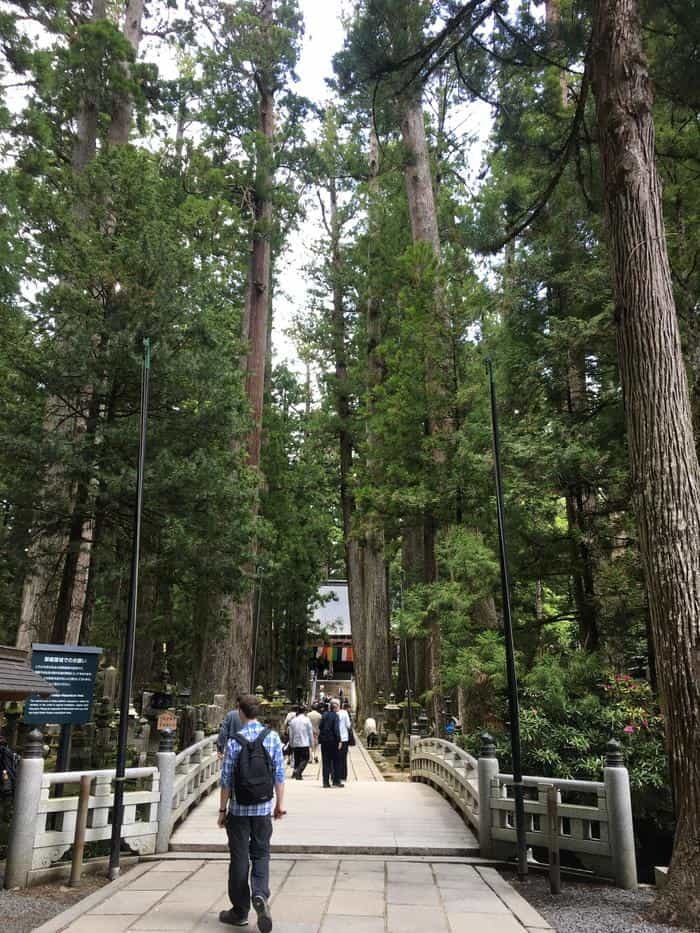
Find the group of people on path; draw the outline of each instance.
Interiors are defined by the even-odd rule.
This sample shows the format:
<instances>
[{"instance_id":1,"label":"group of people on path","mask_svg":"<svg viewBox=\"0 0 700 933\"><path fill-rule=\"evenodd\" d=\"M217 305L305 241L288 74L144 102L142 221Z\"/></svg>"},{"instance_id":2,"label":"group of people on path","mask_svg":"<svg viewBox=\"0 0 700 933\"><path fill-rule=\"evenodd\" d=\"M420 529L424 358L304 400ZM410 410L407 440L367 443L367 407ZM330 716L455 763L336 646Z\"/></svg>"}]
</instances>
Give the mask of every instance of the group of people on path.
<instances>
[{"instance_id":1,"label":"group of people on path","mask_svg":"<svg viewBox=\"0 0 700 933\"><path fill-rule=\"evenodd\" d=\"M222 724L217 742L222 764L217 825L226 829L230 854L228 888L232 908L219 912L220 923L246 927L251 907L256 911L259 933L270 933L273 924L269 905L270 891L270 847L273 821L284 818L285 762L284 746L278 733L258 722L259 704L254 694L239 697L237 709L229 711ZM355 743L349 711L339 699L335 698L316 705L309 711L301 704L287 717L283 730L294 759L293 778L301 781L312 754L316 757L320 746L324 788L346 786L348 747Z\"/></svg>"},{"instance_id":2,"label":"group of people on path","mask_svg":"<svg viewBox=\"0 0 700 933\"><path fill-rule=\"evenodd\" d=\"M309 711L306 706L300 705L287 716L283 729L287 749L293 760L292 779L302 780L304 771L310 762L312 754L317 763L320 748L322 764L323 787L343 787L347 777L348 746L355 743L349 709L337 698L313 705Z\"/></svg>"}]
</instances>

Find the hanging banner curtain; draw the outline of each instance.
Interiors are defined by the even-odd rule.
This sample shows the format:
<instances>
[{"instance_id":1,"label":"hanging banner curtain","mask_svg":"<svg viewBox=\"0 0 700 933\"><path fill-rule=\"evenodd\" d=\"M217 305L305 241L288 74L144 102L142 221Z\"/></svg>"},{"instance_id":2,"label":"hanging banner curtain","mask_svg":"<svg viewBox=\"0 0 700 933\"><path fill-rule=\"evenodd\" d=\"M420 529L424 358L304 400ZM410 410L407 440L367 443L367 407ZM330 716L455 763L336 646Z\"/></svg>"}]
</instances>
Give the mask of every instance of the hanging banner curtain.
<instances>
[{"instance_id":1,"label":"hanging banner curtain","mask_svg":"<svg viewBox=\"0 0 700 933\"><path fill-rule=\"evenodd\" d=\"M352 647L348 646L344 647L336 646L318 646L316 649L316 658L332 663L342 662L351 663L355 660Z\"/></svg>"}]
</instances>

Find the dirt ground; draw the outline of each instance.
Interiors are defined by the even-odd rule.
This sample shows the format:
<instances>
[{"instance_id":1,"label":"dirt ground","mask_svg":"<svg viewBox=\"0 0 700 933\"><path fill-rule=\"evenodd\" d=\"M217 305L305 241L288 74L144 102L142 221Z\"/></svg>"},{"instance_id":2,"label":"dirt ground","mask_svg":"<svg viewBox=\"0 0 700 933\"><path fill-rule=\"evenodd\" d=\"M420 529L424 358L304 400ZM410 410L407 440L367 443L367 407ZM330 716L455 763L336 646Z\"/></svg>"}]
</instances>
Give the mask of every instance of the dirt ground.
<instances>
[{"instance_id":1,"label":"dirt ground","mask_svg":"<svg viewBox=\"0 0 700 933\"><path fill-rule=\"evenodd\" d=\"M8 891L0 889L0 928L3 933L29 933L56 915L102 887L109 882L105 873L84 876L78 886L70 888L65 882L47 883L23 890ZM0 864L0 885L2 882L2 871L4 866ZM122 872L128 871L126 866Z\"/></svg>"}]
</instances>

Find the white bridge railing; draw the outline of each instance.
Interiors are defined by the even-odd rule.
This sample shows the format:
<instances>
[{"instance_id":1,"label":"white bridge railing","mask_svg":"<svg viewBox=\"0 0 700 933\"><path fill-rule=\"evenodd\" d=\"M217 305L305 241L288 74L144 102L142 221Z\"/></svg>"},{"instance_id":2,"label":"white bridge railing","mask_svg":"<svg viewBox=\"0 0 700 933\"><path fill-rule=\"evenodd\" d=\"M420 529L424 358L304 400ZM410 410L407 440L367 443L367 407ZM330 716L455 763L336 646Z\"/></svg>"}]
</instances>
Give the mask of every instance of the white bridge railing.
<instances>
[{"instance_id":1,"label":"white bridge railing","mask_svg":"<svg viewBox=\"0 0 700 933\"><path fill-rule=\"evenodd\" d=\"M114 769L56 773L44 773L43 738L40 732L31 732L19 766L13 819L9 841L5 877L5 888L26 887L42 879L48 869L70 864L61 861L74 842L78 807L78 786L83 775L91 779L85 838L87 844L110 839L111 835L111 812L114 796ZM173 750L174 736L162 733L156 766L126 769L122 840L135 853L143 855L167 851L171 834L178 822L217 784L220 768L215 744L217 735L206 737L200 731L194 744L176 755ZM67 786L73 793L68 796L54 796L57 785Z\"/></svg>"},{"instance_id":2,"label":"white bridge railing","mask_svg":"<svg viewBox=\"0 0 700 933\"><path fill-rule=\"evenodd\" d=\"M411 779L430 784L440 790L460 812L467 823L478 832L479 822L478 764L477 760L454 744L438 738L412 739L410 754Z\"/></svg>"},{"instance_id":3,"label":"white bridge railing","mask_svg":"<svg viewBox=\"0 0 700 933\"><path fill-rule=\"evenodd\" d=\"M560 851L571 853L576 863L583 869L614 881L618 886L628 889L636 888L637 880L629 776L623 764L619 743L612 741L607 746L606 764L601 782L571 780L533 776L524 776L526 843L536 851L530 856L534 862L550 841L547 814L547 790L553 786L557 788L557 838ZM434 785L447 798L478 833L481 856L508 859L515 857L516 839L512 774L500 773L491 737L484 733L481 754L477 760L452 743L436 738L411 738L411 779Z\"/></svg>"}]
</instances>

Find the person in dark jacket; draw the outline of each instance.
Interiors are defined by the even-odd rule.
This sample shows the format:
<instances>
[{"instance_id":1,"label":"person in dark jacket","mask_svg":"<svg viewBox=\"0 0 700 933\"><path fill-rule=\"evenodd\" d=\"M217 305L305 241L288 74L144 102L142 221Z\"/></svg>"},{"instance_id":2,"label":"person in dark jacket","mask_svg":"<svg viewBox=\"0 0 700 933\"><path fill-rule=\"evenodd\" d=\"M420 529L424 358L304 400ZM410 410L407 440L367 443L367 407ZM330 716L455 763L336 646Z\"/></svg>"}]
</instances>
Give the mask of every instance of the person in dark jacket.
<instances>
[{"instance_id":1,"label":"person in dark jacket","mask_svg":"<svg viewBox=\"0 0 700 933\"><path fill-rule=\"evenodd\" d=\"M233 709L228 712L221 725L218 738L216 743L219 759L222 760L229 739L231 739L241 731L242 725L238 709Z\"/></svg>"},{"instance_id":2,"label":"person in dark jacket","mask_svg":"<svg viewBox=\"0 0 700 933\"><path fill-rule=\"evenodd\" d=\"M319 735L319 742L321 747L323 782L324 789L330 787L332 782L334 786L344 786L340 780L338 765L338 758L342 745L340 734L340 723L336 709L331 709L323 713L320 724Z\"/></svg>"}]
</instances>

